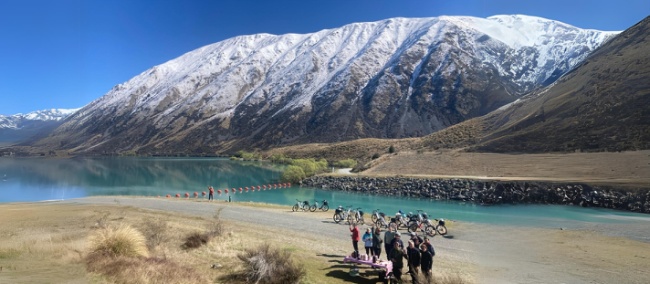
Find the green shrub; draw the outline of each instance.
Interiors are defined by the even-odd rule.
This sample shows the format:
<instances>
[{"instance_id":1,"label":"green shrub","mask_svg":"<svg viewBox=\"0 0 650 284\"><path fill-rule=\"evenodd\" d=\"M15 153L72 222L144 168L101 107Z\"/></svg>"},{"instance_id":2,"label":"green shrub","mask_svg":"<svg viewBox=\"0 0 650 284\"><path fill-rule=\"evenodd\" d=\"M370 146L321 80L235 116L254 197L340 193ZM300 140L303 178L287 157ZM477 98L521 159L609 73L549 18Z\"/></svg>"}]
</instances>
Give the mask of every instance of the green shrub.
<instances>
[{"instance_id":1,"label":"green shrub","mask_svg":"<svg viewBox=\"0 0 650 284\"><path fill-rule=\"evenodd\" d=\"M287 167L287 169L281 174L281 179L283 182L287 182L296 183L306 178L305 172L304 171L301 167L293 165L291 165Z\"/></svg>"},{"instance_id":2,"label":"green shrub","mask_svg":"<svg viewBox=\"0 0 650 284\"><path fill-rule=\"evenodd\" d=\"M261 155L258 153L252 153L241 150L237 152L236 152L234 156L235 157L240 158L246 161L259 160L261 160Z\"/></svg>"},{"instance_id":3,"label":"green shrub","mask_svg":"<svg viewBox=\"0 0 650 284\"><path fill-rule=\"evenodd\" d=\"M388 152L392 154L393 153L395 153L395 149L393 145L391 145L388 150Z\"/></svg>"},{"instance_id":4,"label":"green shrub","mask_svg":"<svg viewBox=\"0 0 650 284\"><path fill-rule=\"evenodd\" d=\"M271 162L279 164L291 164L293 160L294 159L289 158L282 154L272 154L270 158Z\"/></svg>"},{"instance_id":5,"label":"green shrub","mask_svg":"<svg viewBox=\"0 0 650 284\"><path fill-rule=\"evenodd\" d=\"M318 169L318 165L315 161L314 159L297 159L293 160L292 165L300 167L303 171L306 176L312 176L317 173Z\"/></svg>"},{"instance_id":6,"label":"green shrub","mask_svg":"<svg viewBox=\"0 0 650 284\"><path fill-rule=\"evenodd\" d=\"M378 153L374 153L371 158L372 160L376 159L380 157L380 154Z\"/></svg>"}]
</instances>

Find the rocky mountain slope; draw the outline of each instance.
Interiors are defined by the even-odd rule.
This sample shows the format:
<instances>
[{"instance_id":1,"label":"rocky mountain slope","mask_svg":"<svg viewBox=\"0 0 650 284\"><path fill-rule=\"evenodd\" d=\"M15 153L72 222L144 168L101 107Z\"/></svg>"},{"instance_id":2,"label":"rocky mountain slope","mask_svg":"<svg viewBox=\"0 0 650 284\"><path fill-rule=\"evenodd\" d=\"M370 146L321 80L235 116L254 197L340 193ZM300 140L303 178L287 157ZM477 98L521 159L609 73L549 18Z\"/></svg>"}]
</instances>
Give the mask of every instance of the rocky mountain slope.
<instances>
[{"instance_id":1,"label":"rocky mountain slope","mask_svg":"<svg viewBox=\"0 0 650 284\"><path fill-rule=\"evenodd\" d=\"M63 120L79 109L50 109L46 110L35 111L25 114L17 114L9 116L0 115L0 143L5 144L13 144L22 142L35 137L41 137L50 132L61 124Z\"/></svg>"},{"instance_id":2,"label":"rocky mountain slope","mask_svg":"<svg viewBox=\"0 0 650 284\"><path fill-rule=\"evenodd\" d=\"M371 23L358 23L310 34L269 35L261 34L237 37L203 47L146 71L113 89L72 116L50 136L34 144L40 147L70 150L74 153L120 153L129 151L141 154L196 154L314 142L335 142L367 137L394 138L423 136L474 117L483 115L517 99L525 93L549 84L578 64L591 52L617 33L581 29L555 21L522 15L502 15L485 19L470 17L444 17L413 19L397 18Z\"/></svg>"},{"instance_id":3,"label":"rocky mountain slope","mask_svg":"<svg viewBox=\"0 0 650 284\"><path fill-rule=\"evenodd\" d=\"M482 151L511 152L588 151L616 151L650 149L650 16L605 44L572 71L548 88L527 96L483 118L484 136L478 149Z\"/></svg>"}]
</instances>

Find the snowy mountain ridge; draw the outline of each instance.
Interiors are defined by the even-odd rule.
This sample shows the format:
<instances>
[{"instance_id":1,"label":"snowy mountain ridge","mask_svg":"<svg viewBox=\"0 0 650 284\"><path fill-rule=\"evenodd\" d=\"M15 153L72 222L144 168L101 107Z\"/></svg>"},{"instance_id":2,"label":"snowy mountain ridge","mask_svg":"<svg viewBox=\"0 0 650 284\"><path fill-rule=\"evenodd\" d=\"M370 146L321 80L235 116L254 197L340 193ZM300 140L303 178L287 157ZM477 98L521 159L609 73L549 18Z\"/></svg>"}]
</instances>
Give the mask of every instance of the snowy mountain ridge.
<instances>
[{"instance_id":1,"label":"snowy mountain ridge","mask_svg":"<svg viewBox=\"0 0 650 284\"><path fill-rule=\"evenodd\" d=\"M8 116L0 115L0 129L18 129L22 128L24 124L28 121L32 122L37 121L59 121L69 116L81 108L77 108L75 109L51 109L35 111L24 114L20 113Z\"/></svg>"},{"instance_id":2,"label":"snowy mountain ridge","mask_svg":"<svg viewBox=\"0 0 650 284\"><path fill-rule=\"evenodd\" d=\"M128 149L197 148L217 148L239 140L239 146L341 141L366 137L396 138L426 135L467 119L485 114L518 98L529 91L551 83L584 59L590 52L618 33L581 29L560 22L524 15L499 15L487 18L448 16L429 18L394 18L375 22L357 23L307 34L259 34L236 37L202 47L150 69L113 89L71 116L53 135L80 149L109 147L116 151Z\"/></svg>"}]
</instances>

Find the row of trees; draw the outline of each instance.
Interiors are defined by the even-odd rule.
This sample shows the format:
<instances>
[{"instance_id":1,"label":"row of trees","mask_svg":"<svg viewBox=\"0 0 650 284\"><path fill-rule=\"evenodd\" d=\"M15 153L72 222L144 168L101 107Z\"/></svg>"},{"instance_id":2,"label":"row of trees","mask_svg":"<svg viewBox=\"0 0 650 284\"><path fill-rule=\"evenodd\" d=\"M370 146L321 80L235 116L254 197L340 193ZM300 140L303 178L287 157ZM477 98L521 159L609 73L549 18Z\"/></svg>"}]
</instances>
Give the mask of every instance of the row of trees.
<instances>
[{"instance_id":1,"label":"row of trees","mask_svg":"<svg viewBox=\"0 0 650 284\"><path fill-rule=\"evenodd\" d=\"M317 160L313 158L305 159L293 159L281 154L273 154L269 159L272 163L288 165L282 174L282 181L285 182L297 183L306 178L317 174L326 172L328 168L332 167L341 168L353 168L357 165L357 161L353 159L347 159L330 162L322 158ZM243 151L239 151L232 157L235 159L241 159L249 161L263 159L262 155L258 153L251 153Z\"/></svg>"},{"instance_id":2,"label":"row of trees","mask_svg":"<svg viewBox=\"0 0 650 284\"><path fill-rule=\"evenodd\" d=\"M329 162L325 159L322 158L317 160L313 158L301 159L293 159L281 154L274 154L268 158L272 162L278 164L284 164L288 165L284 172L282 173L281 178L283 182L297 183L306 178L321 173L326 172L329 167L344 168L355 168L357 165L357 161L353 159L346 159ZM254 160L262 160L264 159L260 153L254 153L242 151L238 151L231 159ZM387 153L395 153L395 148L391 145ZM380 154L374 154L378 157ZM374 160L376 157L372 156Z\"/></svg>"}]
</instances>

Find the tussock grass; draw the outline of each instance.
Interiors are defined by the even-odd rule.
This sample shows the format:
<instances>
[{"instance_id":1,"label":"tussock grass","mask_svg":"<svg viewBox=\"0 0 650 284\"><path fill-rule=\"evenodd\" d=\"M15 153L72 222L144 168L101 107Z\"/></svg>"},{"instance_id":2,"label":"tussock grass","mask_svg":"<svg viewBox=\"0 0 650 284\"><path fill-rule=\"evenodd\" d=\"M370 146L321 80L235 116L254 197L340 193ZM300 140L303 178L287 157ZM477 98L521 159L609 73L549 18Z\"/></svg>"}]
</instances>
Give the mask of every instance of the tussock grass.
<instances>
[{"instance_id":1,"label":"tussock grass","mask_svg":"<svg viewBox=\"0 0 650 284\"><path fill-rule=\"evenodd\" d=\"M89 245L91 254L98 254L113 257L117 256L134 257L147 257L149 254L146 240L142 233L128 225L122 224L116 227L108 227L96 230L89 235Z\"/></svg>"},{"instance_id":2,"label":"tussock grass","mask_svg":"<svg viewBox=\"0 0 650 284\"><path fill-rule=\"evenodd\" d=\"M244 264L244 269L241 275L247 283L266 284L272 284L299 283L306 273L302 265L298 265L292 260L290 251L285 250L281 250L274 248L267 244L263 244L256 248L249 249L237 256Z\"/></svg>"}]
</instances>

